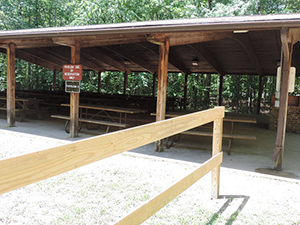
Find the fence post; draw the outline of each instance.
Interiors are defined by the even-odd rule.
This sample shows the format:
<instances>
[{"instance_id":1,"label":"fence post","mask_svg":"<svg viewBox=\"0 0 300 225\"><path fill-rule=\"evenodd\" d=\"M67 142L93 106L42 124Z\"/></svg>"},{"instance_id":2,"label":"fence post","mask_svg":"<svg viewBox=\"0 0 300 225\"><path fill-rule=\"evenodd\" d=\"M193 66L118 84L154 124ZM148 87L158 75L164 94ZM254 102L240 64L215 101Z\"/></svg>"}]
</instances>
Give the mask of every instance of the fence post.
<instances>
[{"instance_id":1,"label":"fence post","mask_svg":"<svg viewBox=\"0 0 300 225\"><path fill-rule=\"evenodd\" d=\"M221 150L222 152L222 142L223 122L223 118L218 118L220 119L214 120L213 131L213 141L212 156L214 156L220 152ZM219 193L220 173L220 165L219 165L212 170L211 190L211 198L213 198L217 199L219 197Z\"/></svg>"}]
</instances>

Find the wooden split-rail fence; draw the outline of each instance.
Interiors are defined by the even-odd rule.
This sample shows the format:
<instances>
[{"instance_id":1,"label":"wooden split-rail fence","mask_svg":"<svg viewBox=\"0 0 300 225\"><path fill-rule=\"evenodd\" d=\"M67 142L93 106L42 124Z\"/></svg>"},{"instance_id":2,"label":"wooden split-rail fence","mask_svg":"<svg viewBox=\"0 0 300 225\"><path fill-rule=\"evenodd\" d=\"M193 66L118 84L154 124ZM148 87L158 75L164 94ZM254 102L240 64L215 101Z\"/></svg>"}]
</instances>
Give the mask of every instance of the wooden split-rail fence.
<instances>
[{"instance_id":1,"label":"wooden split-rail fence","mask_svg":"<svg viewBox=\"0 0 300 225\"><path fill-rule=\"evenodd\" d=\"M119 224L139 224L146 220L209 172L212 171L211 192L212 198L218 198L219 194L220 165L223 159L223 154L221 150L222 142L222 135L224 111L224 107L216 107L216 108L203 111L141 126L99 136L56 147L41 151L6 159L0 160L0 194L2 194L24 186L77 168L133 149L168 137L202 125L214 121L212 149L212 158L207 161L191 173L175 184L148 201L143 205L116 223Z\"/></svg>"}]
</instances>

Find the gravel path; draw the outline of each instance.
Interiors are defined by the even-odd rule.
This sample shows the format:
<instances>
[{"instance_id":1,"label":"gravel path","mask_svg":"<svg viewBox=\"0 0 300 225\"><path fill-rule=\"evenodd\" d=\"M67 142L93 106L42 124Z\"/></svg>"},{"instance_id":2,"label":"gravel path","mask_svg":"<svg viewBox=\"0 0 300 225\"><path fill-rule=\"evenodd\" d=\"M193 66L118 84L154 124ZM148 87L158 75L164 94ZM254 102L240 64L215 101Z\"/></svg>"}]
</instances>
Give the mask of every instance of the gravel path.
<instances>
[{"instance_id":1,"label":"gravel path","mask_svg":"<svg viewBox=\"0 0 300 225\"><path fill-rule=\"evenodd\" d=\"M134 153L124 153L60 175L4 194L0 196L0 224L113 224L143 203L153 197L196 168L199 164L147 156ZM220 198L216 200L210 200L210 174L207 175L161 210L143 224L295 224L300 224L300 180L287 179L230 169L221 168L221 179ZM7 158L64 144L66 141L0 130L0 158Z\"/></svg>"}]
</instances>

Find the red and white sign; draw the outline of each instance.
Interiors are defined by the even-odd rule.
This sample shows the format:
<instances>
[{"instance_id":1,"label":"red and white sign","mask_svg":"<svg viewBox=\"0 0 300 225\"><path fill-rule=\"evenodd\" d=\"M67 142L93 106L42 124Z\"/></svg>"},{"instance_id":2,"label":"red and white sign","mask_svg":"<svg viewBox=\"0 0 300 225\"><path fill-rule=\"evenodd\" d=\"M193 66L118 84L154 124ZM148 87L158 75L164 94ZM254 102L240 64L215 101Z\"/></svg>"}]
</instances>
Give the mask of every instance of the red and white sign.
<instances>
[{"instance_id":1,"label":"red and white sign","mask_svg":"<svg viewBox=\"0 0 300 225\"><path fill-rule=\"evenodd\" d=\"M63 79L66 80L70 80L81 81L82 79L82 66L80 65L64 65L63 68Z\"/></svg>"}]
</instances>

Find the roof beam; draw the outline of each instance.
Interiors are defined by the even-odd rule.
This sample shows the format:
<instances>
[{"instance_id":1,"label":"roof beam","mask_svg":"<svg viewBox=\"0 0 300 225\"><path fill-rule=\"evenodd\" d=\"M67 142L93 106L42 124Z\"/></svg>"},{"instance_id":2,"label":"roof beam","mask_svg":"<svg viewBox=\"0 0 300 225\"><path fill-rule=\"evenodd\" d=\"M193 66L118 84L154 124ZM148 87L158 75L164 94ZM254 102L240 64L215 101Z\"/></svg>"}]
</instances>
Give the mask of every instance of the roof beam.
<instances>
[{"instance_id":1,"label":"roof beam","mask_svg":"<svg viewBox=\"0 0 300 225\"><path fill-rule=\"evenodd\" d=\"M50 70L54 70L55 67L57 71L61 71L61 67L57 67L57 65L52 63L53 62L46 61L48 60L41 59L37 57L27 53L21 50L16 50L16 58L20 59L33 64L46 68ZM6 53L6 49L4 49L0 48L0 52L7 54Z\"/></svg>"},{"instance_id":2,"label":"roof beam","mask_svg":"<svg viewBox=\"0 0 300 225\"><path fill-rule=\"evenodd\" d=\"M212 41L229 38L232 36L232 32L213 32L203 31L201 32L189 32L169 33L158 33L148 34L146 38L148 42L160 45L166 37L170 37L170 46L173 46L184 45L203 42Z\"/></svg>"},{"instance_id":3,"label":"roof beam","mask_svg":"<svg viewBox=\"0 0 300 225\"><path fill-rule=\"evenodd\" d=\"M178 60L176 56L175 58L175 54L172 54L172 49L170 49L169 58L169 63L171 64L183 73L186 74L192 73L191 72L186 66L181 63L181 60ZM141 46L150 51L158 56L159 56L159 47L158 49L157 45L149 43L150 42L144 42L135 44Z\"/></svg>"},{"instance_id":4,"label":"roof beam","mask_svg":"<svg viewBox=\"0 0 300 225\"><path fill-rule=\"evenodd\" d=\"M9 43L13 42L14 43L16 44L16 48L19 49L28 48L32 48L47 47L56 46L58 45L52 42L54 41L50 38L20 38L16 39L8 39L0 40L0 47L7 48L8 48Z\"/></svg>"},{"instance_id":5,"label":"roof beam","mask_svg":"<svg viewBox=\"0 0 300 225\"><path fill-rule=\"evenodd\" d=\"M247 32L242 34L233 34L231 38L239 42L245 50L247 53L258 74L261 76L264 76L264 73L257 57L256 53L254 49L250 38Z\"/></svg>"},{"instance_id":6,"label":"roof beam","mask_svg":"<svg viewBox=\"0 0 300 225\"><path fill-rule=\"evenodd\" d=\"M115 68L120 71L124 72L131 73L131 72L130 68L127 67L121 63L120 63L102 52L99 49L95 48L89 48L87 49L81 49L81 52L88 55L94 59L98 61L101 61Z\"/></svg>"},{"instance_id":7,"label":"roof beam","mask_svg":"<svg viewBox=\"0 0 300 225\"><path fill-rule=\"evenodd\" d=\"M40 59L42 59L48 62L52 63L57 66L61 67L65 64L68 64L68 61L57 57L56 56L41 49L40 49L34 48L36 49L26 49L20 50L21 52L26 53Z\"/></svg>"},{"instance_id":8,"label":"roof beam","mask_svg":"<svg viewBox=\"0 0 300 225\"><path fill-rule=\"evenodd\" d=\"M225 71L223 69L217 61L208 51L204 44L205 43L196 43L189 46L192 48L204 58L220 75L225 75Z\"/></svg>"},{"instance_id":9,"label":"roof beam","mask_svg":"<svg viewBox=\"0 0 300 225\"><path fill-rule=\"evenodd\" d=\"M57 56L65 60L67 60L68 63L70 63L71 51L71 49L66 47L62 49L61 47L55 47L53 48L44 48L44 50ZM93 70L97 72L102 71L102 72L106 70L105 69L101 67L101 66L86 59L85 57L81 56L80 59L80 64L86 69L88 69Z\"/></svg>"},{"instance_id":10,"label":"roof beam","mask_svg":"<svg viewBox=\"0 0 300 225\"><path fill-rule=\"evenodd\" d=\"M140 66L152 73L154 73L158 70L157 69L146 61L145 61L138 56L133 54L133 53L128 51L120 46L119 46L113 45L115 46L110 46L104 47L107 49L116 53Z\"/></svg>"},{"instance_id":11,"label":"roof beam","mask_svg":"<svg viewBox=\"0 0 300 225\"><path fill-rule=\"evenodd\" d=\"M144 42L146 38L144 34L116 34L114 35L95 35L85 36L65 37L58 37L52 38L53 42L54 43L59 45L68 46L70 47L74 45L77 40L81 43L81 47L83 48L101 46L124 44L140 42Z\"/></svg>"}]
</instances>

